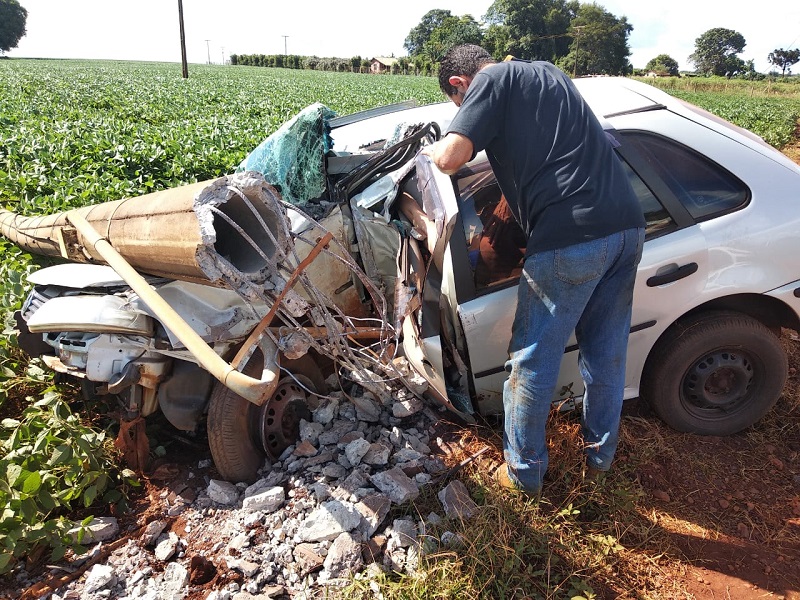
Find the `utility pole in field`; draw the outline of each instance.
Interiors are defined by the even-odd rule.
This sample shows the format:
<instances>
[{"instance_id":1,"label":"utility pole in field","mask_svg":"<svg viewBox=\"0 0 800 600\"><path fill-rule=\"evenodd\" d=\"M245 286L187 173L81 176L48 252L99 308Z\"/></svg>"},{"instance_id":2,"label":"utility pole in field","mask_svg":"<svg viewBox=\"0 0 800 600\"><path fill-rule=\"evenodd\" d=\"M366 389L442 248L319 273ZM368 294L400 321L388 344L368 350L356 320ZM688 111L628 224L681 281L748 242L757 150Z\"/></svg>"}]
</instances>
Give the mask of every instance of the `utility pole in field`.
<instances>
[{"instance_id":1,"label":"utility pole in field","mask_svg":"<svg viewBox=\"0 0 800 600\"><path fill-rule=\"evenodd\" d=\"M285 45L284 55L288 55L287 48L287 38L290 36L285 35L281 36L284 38L284 47Z\"/></svg>"},{"instance_id":2,"label":"utility pole in field","mask_svg":"<svg viewBox=\"0 0 800 600\"><path fill-rule=\"evenodd\" d=\"M182 0L178 0L179 21L180 29L180 37L182 64L182 76L184 79L188 78L188 67L186 54L184 25L183 14Z\"/></svg>"},{"instance_id":3,"label":"utility pole in field","mask_svg":"<svg viewBox=\"0 0 800 600\"><path fill-rule=\"evenodd\" d=\"M207 45L207 64L211 64L210 52L210 48L209 44L210 40L206 39L205 41Z\"/></svg>"},{"instance_id":4,"label":"utility pole in field","mask_svg":"<svg viewBox=\"0 0 800 600\"><path fill-rule=\"evenodd\" d=\"M587 26L584 25L582 26L574 26L573 29L577 31L576 38L575 61L573 72L573 78L577 77L577 71L579 48L579 42L580 38L581 30Z\"/></svg>"}]
</instances>

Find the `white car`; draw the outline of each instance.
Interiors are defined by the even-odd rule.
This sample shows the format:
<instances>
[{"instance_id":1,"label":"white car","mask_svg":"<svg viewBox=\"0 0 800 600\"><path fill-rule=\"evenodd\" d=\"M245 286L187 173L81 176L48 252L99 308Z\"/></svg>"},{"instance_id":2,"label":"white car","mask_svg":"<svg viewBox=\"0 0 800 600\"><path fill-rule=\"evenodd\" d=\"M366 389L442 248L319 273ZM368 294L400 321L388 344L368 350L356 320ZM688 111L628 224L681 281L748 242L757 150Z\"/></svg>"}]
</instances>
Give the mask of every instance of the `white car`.
<instances>
[{"instance_id":1,"label":"white car","mask_svg":"<svg viewBox=\"0 0 800 600\"><path fill-rule=\"evenodd\" d=\"M525 240L518 228L493 246L482 232L502 196L483 154L452 176L442 174L419 149L445 131L457 109L451 102L413 108L393 106L335 119L311 120L303 136L283 129L275 134L317 141L289 156L268 140L249 156L283 168L283 200L312 180L324 184L308 196L319 222L278 198L272 180L252 171L87 210L109 216L100 229L109 236L134 220L121 206L134 210L139 228L116 244L149 279L119 267L70 263L40 270L29 278L35 287L19 315L20 344L55 370L81 379L88 394L114 394L131 420L160 410L178 430L193 431L206 419L210 448L220 475L234 481L253 480L265 454L277 457L296 440L301 419L308 418L309 392L321 392L335 364L363 372L360 362L384 360L399 338L407 361L427 382L426 394L467 419L501 412L506 360ZM626 398L643 397L666 423L679 430L719 436L734 433L757 422L779 398L787 376L787 358L779 340L781 328L800 329L800 168L757 137L644 84L629 79L597 78L575 81L621 157L647 219L647 236L636 280L625 389ZM2 216L3 232L34 252L66 253L75 262L95 261L62 215L51 216L53 227L9 213ZM172 230L151 225L166 198L196 216L203 234L197 248L184 238L165 243ZM583 392L574 340L565 348L555 400L573 405ZM347 350L342 339L358 331L357 323L380 323L359 331L379 335L380 351ZM305 293L283 296L294 269L303 271ZM180 260L164 260L162 249L186 251ZM338 250L310 256L325 245L321 240L335 240ZM86 218L66 217L86 235L89 211ZM262 364L247 358L258 345ZM308 114L326 115L312 105ZM228 274L226 290L217 280ZM112 244L94 239L98 249ZM144 233L157 241L141 243Z\"/></svg>"},{"instance_id":2,"label":"white car","mask_svg":"<svg viewBox=\"0 0 800 600\"><path fill-rule=\"evenodd\" d=\"M800 323L800 167L753 134L648 85L624 78L587 78L574 81L617 148L646 217L646 241L636 280L627 364L625 399L642 396L665 422L678 430L713 435L732 434L757 422L779 398L787 376L787 358L778 338L782 327L798 330ZM418 161L418 178L427 180L424 205L431 218L440 220L446 244L439 244L421 291L424 299L414 327L406 328L405 352L441 395L462 412L496 413L502 411L502 387L507 375L504 369L516 301L516 287L523 260L524 237L511 238L499 252L481 244L483 226L501 197L486 157L481 154L454 176L445 176L424 160ZM444 132L456 108L449 103L373 118L333 132L336 148L347 150L350 137L363 139L362 127L375 134L382 122L436 120ZM564 352L557 392L559 397L579 399L584 389L577 365L577 347L573 338Z\"/></svg>"}]
</instances>

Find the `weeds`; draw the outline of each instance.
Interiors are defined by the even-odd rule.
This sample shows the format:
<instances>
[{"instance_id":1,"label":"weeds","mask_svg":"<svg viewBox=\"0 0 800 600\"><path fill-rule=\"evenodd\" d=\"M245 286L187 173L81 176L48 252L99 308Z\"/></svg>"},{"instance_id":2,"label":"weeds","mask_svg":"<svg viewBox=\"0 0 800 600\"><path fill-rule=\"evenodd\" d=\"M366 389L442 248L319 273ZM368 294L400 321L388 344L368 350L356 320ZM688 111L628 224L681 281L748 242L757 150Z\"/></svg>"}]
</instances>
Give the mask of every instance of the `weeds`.
<instances>
[{"instance_id":1,"label":"weeds","mask_svg":"<svg viewBox=\"0 0 800 600\"><path fill-rule=\"evenodd\" d=\"M41 399L30 404L19 419L5 418L0 424L3 439L0 472L5 475L0 481L0 574L9 571L22 557L34 558L48 546L51 550L50 560L59 560L69 547L80 551L84 532L83 528L73 537L68 531L75 525L63 516L65 512L80 506L87 508L99 500L104 504L124 504L124 490L135 483L130 472L118 473L115 464L117 457L111 442L104 433L84 425L54 388L46 389ZM87 524L91 516L82 523Z\"/></svg>"}]
</instances>

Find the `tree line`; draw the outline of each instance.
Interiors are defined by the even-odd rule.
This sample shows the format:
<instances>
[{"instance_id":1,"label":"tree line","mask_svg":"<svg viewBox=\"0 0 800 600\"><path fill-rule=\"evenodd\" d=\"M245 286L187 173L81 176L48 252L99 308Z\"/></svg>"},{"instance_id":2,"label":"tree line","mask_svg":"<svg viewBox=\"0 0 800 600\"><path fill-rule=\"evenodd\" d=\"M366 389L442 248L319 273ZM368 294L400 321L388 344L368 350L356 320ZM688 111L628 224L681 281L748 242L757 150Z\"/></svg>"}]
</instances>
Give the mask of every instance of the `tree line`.
<instances>
[{"instance_id":1,"label":"tree line","mask_svg":"<svg viewBox=\"0 0 800 600\"><path fill-rule=\"evenodd\" d=\"M273 54L269 55L261 54L253 54L241 55L233 54L229 56L231 65L301 69L340 72L368 73L370 69L370 60L357 55L348 59L344 58ZM390 67L388 71L392 74L417 75L432 75L435 71L435 66L428 60L422 57L413 58L407 57L399 57Z\"/></svg>"},{"instance_id":2,"label":"tree line","mask_svg":"<svg viewBox=\"0 0 800 600\"><path fill-rule=\"evenodd\" d=\"M626 17L617 17L596 3L583 3L573 0L494 0L480 24L471 15L455 16L449 10L435 9L425 14L419 24L410 31L404 43L410 57L423 56L435 63L439 62L447 49L457 44L470 43L481 45L499 61L509 54L522 59L550 61L574 76L591 74L604 75L624 75L632 73L628 37L633 29Z\"/></svg>"},{"instance_id":3,"label":"tree line","mask_svg":"<svg viewBox=\"0 0 800 600\"><path fill-rule=\"evenodd\" d=\"M499 61L509 54L524 59L550 61L574 76L589 75L626 75L634 72L628 58L630 54L628 38L634 27L623 17L617 17L596 3L582 3L577 0L495 0L479 23L470 15L456 16L448 10L436 9L427 12L407 36L404 45L410 57L423 56L437 64L449 47L459 44L469 43L481 45ZM741 33L726 28L711 28L695 40L695 52L688 58L698 74L754 79L765 77L756 72L753 60L745 61L738 56L747 44ZM777 48L768 55L768 60L784 77L800 59L800 49ZM666 54L660 54L648 62L644 72L675 76L680 74L678 61Z\"/></svg>"}]
</instances>

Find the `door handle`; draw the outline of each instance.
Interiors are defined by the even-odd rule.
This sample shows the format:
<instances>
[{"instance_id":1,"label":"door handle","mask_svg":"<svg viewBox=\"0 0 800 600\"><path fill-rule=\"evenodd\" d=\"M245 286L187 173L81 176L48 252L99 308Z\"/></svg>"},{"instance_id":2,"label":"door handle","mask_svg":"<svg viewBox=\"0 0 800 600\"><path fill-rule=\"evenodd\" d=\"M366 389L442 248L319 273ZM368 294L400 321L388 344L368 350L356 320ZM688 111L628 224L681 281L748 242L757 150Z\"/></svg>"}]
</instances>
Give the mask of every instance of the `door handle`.
<instances>
[{"instance_id":1,"label":"door handle","mask_svg":"<svg viewBox=\"0 0 800 600\"><path fill-rule=\"evenodd\" d=\"M672 271L659 275L655 275L647 279L646 283L648 287L656 287L670 283L694 274L698 269L698 263L693 262L679 267Z\"/></svg>"}]
</instances>

